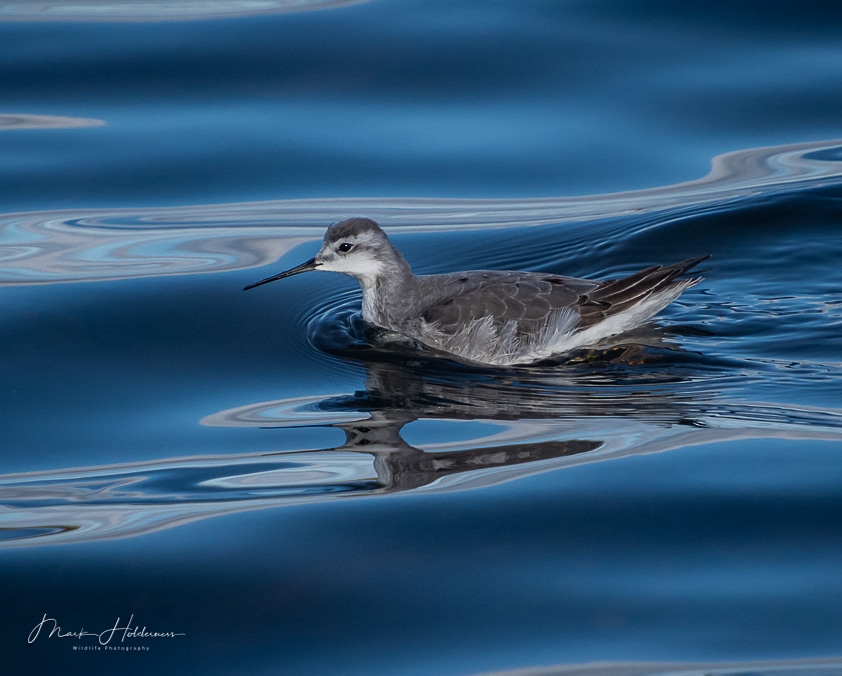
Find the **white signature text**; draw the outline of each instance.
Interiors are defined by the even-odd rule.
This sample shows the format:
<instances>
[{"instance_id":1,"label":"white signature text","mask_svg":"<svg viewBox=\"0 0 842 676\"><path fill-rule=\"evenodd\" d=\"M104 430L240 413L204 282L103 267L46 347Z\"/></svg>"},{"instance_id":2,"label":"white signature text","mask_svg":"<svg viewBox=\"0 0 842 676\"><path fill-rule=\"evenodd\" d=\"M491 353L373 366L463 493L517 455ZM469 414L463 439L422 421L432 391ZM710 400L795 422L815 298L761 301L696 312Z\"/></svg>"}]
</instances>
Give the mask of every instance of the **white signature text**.
<instances>
[{"instance_id":1,"label":"white signature text","mask_svg":"<svg viewBox=\"0 0 842 676\"><path fill-rule=\"evenodd\" d=\"M95 638L100 645L104 646L109 645L117 636L120 643L124 642L128 639L139 639L172 638L186 635L185 633L170 631L149 631L146 626L133 625L134 617L133 613L123 627L119 616L113 627L100 631L88 631L83 628L65 631L58 623L56 619L51 617L45 612L42 618L33 628L28 637L28 643L32 644L42 636L49 638L70 638L80 640L87 638Z\"/></svg>"}]
</instances>

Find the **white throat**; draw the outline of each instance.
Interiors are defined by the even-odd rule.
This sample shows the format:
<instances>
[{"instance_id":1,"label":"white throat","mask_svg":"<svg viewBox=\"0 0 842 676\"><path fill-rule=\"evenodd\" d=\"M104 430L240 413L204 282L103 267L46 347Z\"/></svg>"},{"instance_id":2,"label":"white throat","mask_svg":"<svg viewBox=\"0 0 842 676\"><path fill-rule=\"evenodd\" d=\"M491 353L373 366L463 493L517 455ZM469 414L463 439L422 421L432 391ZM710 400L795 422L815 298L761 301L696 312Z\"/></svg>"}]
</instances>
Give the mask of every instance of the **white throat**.
<instances>
[{"instance_id":1,"label":"white throat","mask_svg":"<svg viewBox=\"0 0 842 676\"><path fill-rule=\"evenodd\" d=\"M316 269L322 271L330 271L343 273L355 277L364 289L369 289L373 287L378 277L384 273L385 269L384 263L365 251L357 254L346 257L337 256L331 260L324 260Z\"/></svg>"}]
</instances>

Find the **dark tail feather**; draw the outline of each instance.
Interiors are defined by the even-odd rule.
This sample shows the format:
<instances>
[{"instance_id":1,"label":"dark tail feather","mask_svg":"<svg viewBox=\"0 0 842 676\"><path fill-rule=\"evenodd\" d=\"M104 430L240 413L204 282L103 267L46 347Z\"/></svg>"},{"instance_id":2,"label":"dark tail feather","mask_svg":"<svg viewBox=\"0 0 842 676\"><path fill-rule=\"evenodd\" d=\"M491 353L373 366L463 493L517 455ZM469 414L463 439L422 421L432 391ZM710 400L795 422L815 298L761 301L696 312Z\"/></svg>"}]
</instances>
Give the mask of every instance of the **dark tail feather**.
<instances>
[{"instance_id":1,"label":"dark tail feather","mask_svg":"<svg viewBox=\"0 0 842 676\"><path fill-rule=\"evenodd\" d=\"M683 274L705 260L709 259L712 256L708 254L690 258L668 266L664 266L665 269L673 269L677 270L676 276Z\"/></svg>"},{"instance_id":2,"label":"dark tail feather","mask_svg":"<svg viewBox=\"0 0 842 676\"><path fill-rule=\"evenodd\" d=\"M674 281L710 256L709 254L684 260L674 264L663 266L653 266L623 278L606 281L589 294L583 308L589 307L595 315L608 316L622 311L634 305L644 298L667 288L678 282ZM582 318L592 313L585 311Z\"/></svg>"}]
</instances>

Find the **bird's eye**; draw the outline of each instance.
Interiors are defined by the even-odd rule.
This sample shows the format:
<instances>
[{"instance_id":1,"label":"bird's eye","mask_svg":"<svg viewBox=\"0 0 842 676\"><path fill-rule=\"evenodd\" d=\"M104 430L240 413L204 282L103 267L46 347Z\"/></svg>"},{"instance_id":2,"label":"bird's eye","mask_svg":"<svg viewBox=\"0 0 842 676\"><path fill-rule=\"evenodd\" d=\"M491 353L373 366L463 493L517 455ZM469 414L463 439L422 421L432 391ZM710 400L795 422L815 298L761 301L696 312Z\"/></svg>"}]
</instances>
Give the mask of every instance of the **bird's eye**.
<instances>
[{"instance_id":1,"label":"bird's eye","mask_svg":"<svg viewBox=\"0 0 842 676\"><path fill-rule=\"evenodd\" d=\"M350 251L353 247L352 243L347 242L343 242L337 247L337 251L341 253L346 253Z\"/></svg>"}]
</instances>

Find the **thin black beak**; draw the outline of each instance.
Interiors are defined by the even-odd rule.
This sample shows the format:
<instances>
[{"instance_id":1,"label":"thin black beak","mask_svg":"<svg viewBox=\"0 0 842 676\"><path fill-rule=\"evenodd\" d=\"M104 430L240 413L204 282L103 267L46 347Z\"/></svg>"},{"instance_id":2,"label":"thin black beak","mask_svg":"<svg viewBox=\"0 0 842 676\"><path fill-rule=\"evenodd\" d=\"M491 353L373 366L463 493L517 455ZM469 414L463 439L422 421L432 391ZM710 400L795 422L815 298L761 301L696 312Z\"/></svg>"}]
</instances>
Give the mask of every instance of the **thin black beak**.
<instances>
[{"instance_id":1,"label":"thin black beak","mask_svg":"<svg viewBox=\"0 0 842 676\"><path fill-rule=\"evenodd\" d=\"M248 290L256 287L265 284L298 274L305 272L315 270L318 266L314 257L311 259L295 267L283 272L248 285L244 287L244 290Z\"/></svg>"}]
</instances>

